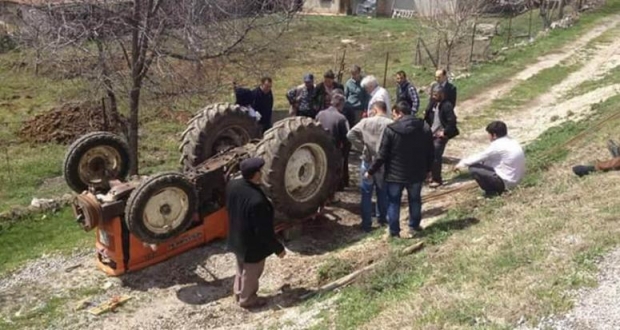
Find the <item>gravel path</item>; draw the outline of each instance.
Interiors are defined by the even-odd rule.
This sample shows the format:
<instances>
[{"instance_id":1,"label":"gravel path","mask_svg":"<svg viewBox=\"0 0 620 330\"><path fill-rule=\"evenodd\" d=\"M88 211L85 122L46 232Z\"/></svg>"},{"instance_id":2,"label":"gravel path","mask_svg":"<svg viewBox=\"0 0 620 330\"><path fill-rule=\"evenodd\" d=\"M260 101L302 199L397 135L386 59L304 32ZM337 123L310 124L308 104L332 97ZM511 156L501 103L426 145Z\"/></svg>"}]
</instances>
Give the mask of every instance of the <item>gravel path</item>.
<instances>
[{"instance_id":1,"label":"gravel path","mask_svg":"<svg viewBox=\"0 0 620 330\"><path fill-rule=\"evenodd\" d=\"M550 329L565 330L571 329L578 330L613 330L620 329L620 247L605 256L599 265L600 272L598 278L599 283L598 287L586 290L581 290L576 293L575 306L568 314L562 316L552 317L542 321L534 330ZM532 329L524 327L520 330Z\"/></svg>"}]
</instances>

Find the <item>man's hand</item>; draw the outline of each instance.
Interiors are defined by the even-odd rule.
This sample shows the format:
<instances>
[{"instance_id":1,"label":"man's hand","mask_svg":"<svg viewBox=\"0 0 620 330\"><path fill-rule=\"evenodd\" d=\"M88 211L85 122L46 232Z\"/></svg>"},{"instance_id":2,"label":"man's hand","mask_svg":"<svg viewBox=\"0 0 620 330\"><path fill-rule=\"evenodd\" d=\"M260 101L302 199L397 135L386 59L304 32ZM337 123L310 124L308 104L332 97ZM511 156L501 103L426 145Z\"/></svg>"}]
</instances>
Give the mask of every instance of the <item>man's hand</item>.
<instances>
[{"instance_id":1,"label":"man's hand","mask_svg":"<svg viewBox=\"0 0 620 330\"><path fill-rule=\"evenodd\" d=\"M444 132L445 131L441 130L435 133L435 137L442 138L444 138L445 137Z\"/></svg>"},{"instance_id":2,"label":"man's hand","mask_svg":"<svg viewBox=\"0 0 620 330\"><path fill-rule=\"evenodd\" d=\"M279 258L284 258L286 255L286 249L283 249L285 250L281 250L283 251L276 256Z\"/></svg>"},{"instance_id":3,"label":"man's hand","mask_svg":"<svg viewBox=\"0 0 620 330\"><path fill-rule=\"evenodd\" d=\"M367 179L371 179L372 177L372 175L367 172L364 174L364 178Z\"/></svg>"},{"instance_id":4,"label":"man's hand","mask_svg":"<svg viewBox=\"0 0 620 330\"><path fill-rule=\"evenodd\" d=\"M461 170L462 169L456 166L455 165L452 169L452 172L454 172L458 174L460 174Z\"/></svg>"}]
</instances>

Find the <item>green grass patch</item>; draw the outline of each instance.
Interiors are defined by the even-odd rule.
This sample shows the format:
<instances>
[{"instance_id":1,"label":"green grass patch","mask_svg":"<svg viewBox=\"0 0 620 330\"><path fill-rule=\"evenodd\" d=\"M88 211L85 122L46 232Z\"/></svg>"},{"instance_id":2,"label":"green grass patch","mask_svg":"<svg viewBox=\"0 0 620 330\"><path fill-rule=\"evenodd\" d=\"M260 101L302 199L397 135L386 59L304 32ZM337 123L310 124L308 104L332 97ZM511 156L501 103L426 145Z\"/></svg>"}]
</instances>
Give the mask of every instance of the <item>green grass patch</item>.
<instances>
[{"instance_id":1,"label":"green grass patch","mask_svg":"<svg viewBox=\"0 0 620 330\"><path fill-rule=\"evenodd\" d=\"M22 312L16 316L10 316L10 322L5 319L0 319L0 328L4 330L37 329L47 329L58 326L57 322L65 315L70 308L72 303L74 304L82 299L100 294L102 290L98 288L81 288L72 290L61 295L53 296L48 300L39 305L29 310Z\"/></svg>"},{"instance_id":2,"label":"green grass patch","mask_svg":"<svg viewBox=\"0 0 620 330\"><path fill-rule=\"evenodd\" d=\"M317 275L319 283L326 283L340 278L349 274L354 270L354 266L351 261L335 257L330 257L321 265L319 267L317 271Z\"/></svg>"},{"instance_id":3,"label":"green grass patch","mask_svg":"<svg viewBox=\"0 0 620 330\"><path fill-rule=\"evenodd\" d=\"M71 252L73 249L86 247L93 239L93 233L87 234L79 228L74 219L72 212L69 208L64 208L59 213L30 215L18 221L0 223L0 274L14 269L26 261L35 259L45 254L60 252L61 253Z\"/></svg>"}]
</instances>

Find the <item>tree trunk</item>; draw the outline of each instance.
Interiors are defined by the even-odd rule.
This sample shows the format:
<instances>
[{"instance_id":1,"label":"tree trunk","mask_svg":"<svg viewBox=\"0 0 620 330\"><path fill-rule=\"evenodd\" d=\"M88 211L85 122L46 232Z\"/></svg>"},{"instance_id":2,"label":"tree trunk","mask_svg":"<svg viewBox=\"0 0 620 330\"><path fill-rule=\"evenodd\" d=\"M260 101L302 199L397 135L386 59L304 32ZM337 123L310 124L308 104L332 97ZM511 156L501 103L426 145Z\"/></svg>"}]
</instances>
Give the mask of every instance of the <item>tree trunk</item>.
<instances>
[{"instance_id":1,"label":"tree trunk","mask_svg":"<svg viewBox=\"0 0 620 330\"><path fill-rule=\"evenodd\" d=\"M114 125L121 123L124 135L128 138L127 124L122 120L118 110L117 98L113 87L113 83L110 77L110 71L106 62L104 49L102 41L99 39L94 39L97 46L99 58L99 63L102 75L102 82L106 90L106 94L109 101L109 106L108 110L106 115L110 122Z\"/></svg>"},{"instance_id":2,"label":"tree trunk","mask_svg":"<svg viewBox=\"0 0 620 330\"><path fill-rule=\"evenodd\" d=\"M132 88L130 94L130 107L129 130L129 139L128 139L131 157L130 162L130 175L138 175L139 171L138 164L138 143L139 121L139 105L141 90L140 81L134 80Z\"/></svg>"},{"instance_id":3,"label":"tree trunk","mask_svg":"<svg viewBox=\"0 0 620 330\"><path fill-rule=\"evenodd\" d=\"M564 15L564 9L566 4L566 0L560 0L559 5L558 19L563 19Z\"/></svg>"},{"instance_id":4,"label":"tree trunk","mask_svg":"<svg viewBox=\"0 0 620 330\"><path fill-rule=\"evenodd\" d=\"M142 17L143 15L142 0L134 0L133 13L133 22L132 40L131 44L132 48L131 68L132 86L130 93L130 102L129 135L128 139L130 151L130 175L138 175L139 171L138 164L138 141L139 119L139 107L141 83L141 75L143 59L141 57L141 49L146 38L142 29Z\"/></svg>"},{"instance_id":5,"label":"tree trunk","mask_svg":"<svg viewBox=\"0 0 620 330\"><path fill-rule=\"evenodd\" d=\"M549 28L551 24L549 14L550 16L550 12L549 3L547 0L541 0L540 8L540 16L543 22L543 25L545 29Z\"/></svg>"}]
</instances>

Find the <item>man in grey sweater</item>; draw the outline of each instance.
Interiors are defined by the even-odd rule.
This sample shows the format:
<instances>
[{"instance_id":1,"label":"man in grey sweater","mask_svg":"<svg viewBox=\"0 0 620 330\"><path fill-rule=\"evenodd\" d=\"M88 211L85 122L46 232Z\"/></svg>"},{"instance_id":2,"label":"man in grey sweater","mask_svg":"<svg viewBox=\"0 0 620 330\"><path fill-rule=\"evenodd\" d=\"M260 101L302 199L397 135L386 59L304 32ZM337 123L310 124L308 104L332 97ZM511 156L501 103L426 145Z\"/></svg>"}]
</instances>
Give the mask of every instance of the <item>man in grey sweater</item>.
<instances>
[{"instance_id":1,"label":"man in grey sweater","mask_svg":"<svg viewBox=\"0 0 620 330\"><path fill-rule=\"evenodd\" d=\"M378 150L384 130L392 121L387 112L387 108L385 102L379 101L373 105L370 117L363 119L348 132L347 137L351 143L353 148L362 152L360 174L362 229L367 232L371 231L372 221L371 217L372 211L372 198L373 190L376 191L377 199L377 203L379 211L378 218L380 225L387 224L386 213L387 215L387 192L384 186L382 170L369 179L365 179L364 175L377 157Z\"/></svg>"}]
</instances>

